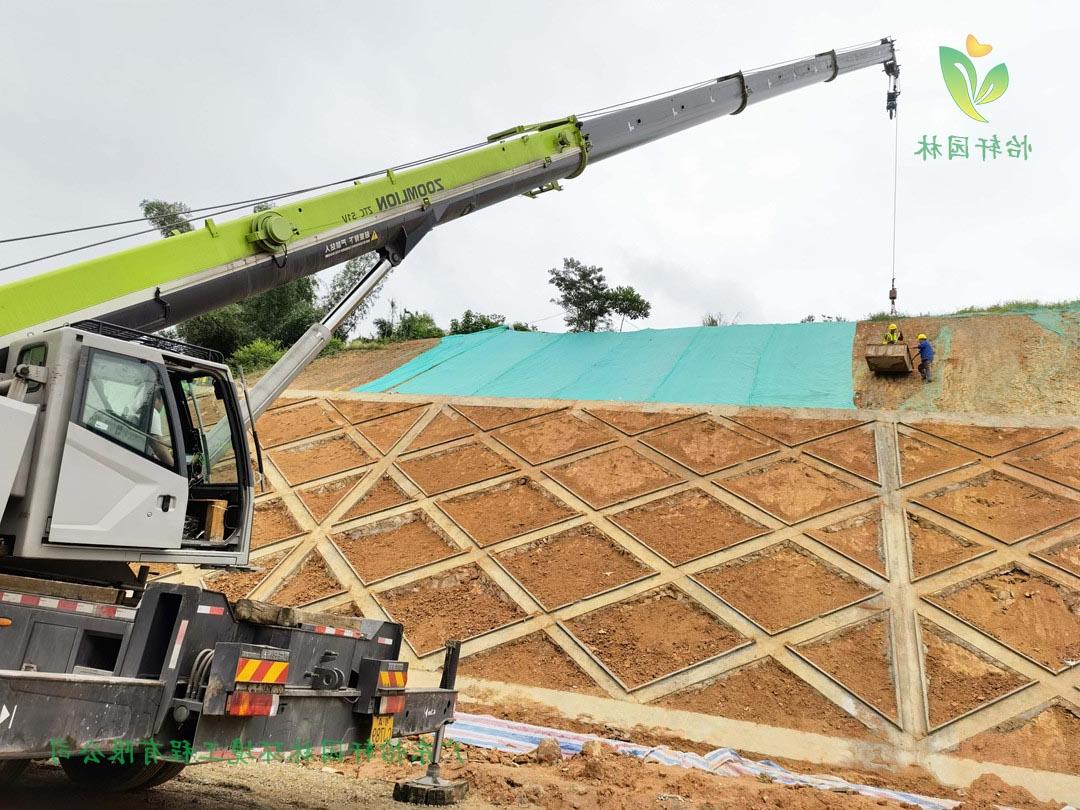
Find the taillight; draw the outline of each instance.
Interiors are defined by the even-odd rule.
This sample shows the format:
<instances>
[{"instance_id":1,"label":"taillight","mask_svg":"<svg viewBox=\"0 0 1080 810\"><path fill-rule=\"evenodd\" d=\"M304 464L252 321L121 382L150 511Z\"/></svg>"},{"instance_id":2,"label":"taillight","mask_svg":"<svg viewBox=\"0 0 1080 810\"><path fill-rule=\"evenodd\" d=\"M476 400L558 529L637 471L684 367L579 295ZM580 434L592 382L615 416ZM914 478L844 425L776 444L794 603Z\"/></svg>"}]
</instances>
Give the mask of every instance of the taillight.
<instances>
[{"instance_id":1,"label":"taillight","mask_svg":"<svg viewBox=\"0 0 1080 810\"><path fill-rule=\"evenodd\" d=\"M279 695L263 692L255 692L237 691L228 696L226 707L226 714L234 716L276 716L279 705Z\"/></svg>"}]
</instances>

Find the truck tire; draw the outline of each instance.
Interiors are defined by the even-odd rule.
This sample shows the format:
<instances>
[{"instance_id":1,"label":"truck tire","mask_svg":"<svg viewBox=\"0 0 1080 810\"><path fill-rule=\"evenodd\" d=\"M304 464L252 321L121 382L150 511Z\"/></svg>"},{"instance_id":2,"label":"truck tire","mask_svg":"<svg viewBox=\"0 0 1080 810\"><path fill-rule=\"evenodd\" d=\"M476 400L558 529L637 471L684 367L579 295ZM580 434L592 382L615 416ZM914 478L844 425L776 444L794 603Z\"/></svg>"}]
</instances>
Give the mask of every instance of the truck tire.
<instances>
[{"instance_id":1,"label":"truck tire","mask_svg":"<svg viewBox=\"0 0 1080 810\"><path fill-rule=\"evenodd\" d=\"M138 761L130 763L120 764L103 761L98 763L86 762L75 756L61 760L61 765L67 776L77 786L95 791L117 793L142 789L146 783L155 778L164 767L175 763L160 762L145 764Z\"/></svg>"},{"instance_id":2,"label":"truck tire","mask_svg":"<svg viewBox=\"0 0 1080 810\"><path fill-rule=\"evenodd\" d=\"M0 787L7 785L15 781L21 774L29 764L31 760L5 760L0 762Z\"/></svg>"},{"instance_id":3,"label":"truck tire","mask_svg":"<svg viewBox=\"0 0 1080 810\"><path fill-rule=\"evenodd\" d=\"M161 769L146 782L139 787L142 789L150 789L162 784L178 776L185 768L185 763L179 762L164 762Z\"/></svg>"}]
</instances>

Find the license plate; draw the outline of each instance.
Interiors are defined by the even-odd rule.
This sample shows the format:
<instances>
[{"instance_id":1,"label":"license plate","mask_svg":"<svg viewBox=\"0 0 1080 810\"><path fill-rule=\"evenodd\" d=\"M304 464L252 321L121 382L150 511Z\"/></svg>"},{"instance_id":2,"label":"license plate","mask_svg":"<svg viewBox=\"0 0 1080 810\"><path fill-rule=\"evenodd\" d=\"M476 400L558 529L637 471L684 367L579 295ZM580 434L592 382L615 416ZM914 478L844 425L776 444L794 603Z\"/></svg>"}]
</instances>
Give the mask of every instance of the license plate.
<instances>
[{"instance_id":1,"label":"license plate","mask_svg":"<svg viewBox=\"0 0 1080 810\"><path fill-rule=\"evenodd\" d=\"M372 744L377 746L389 742L392 736L394 719L394 715L378 715L373 717L370 736L370 740Z\"/></svg>"}]
</instances>

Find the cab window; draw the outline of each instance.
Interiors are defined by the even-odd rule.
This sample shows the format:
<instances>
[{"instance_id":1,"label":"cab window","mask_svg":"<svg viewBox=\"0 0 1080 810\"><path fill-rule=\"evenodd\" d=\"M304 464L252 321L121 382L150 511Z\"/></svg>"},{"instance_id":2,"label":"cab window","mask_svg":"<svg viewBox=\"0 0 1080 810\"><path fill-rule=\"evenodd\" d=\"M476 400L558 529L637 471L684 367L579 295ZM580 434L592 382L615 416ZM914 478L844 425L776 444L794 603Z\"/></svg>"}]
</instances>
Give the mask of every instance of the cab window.
<instances>
[{"instance_id":1,"label":"cab window","mask_svg":"<svg viewBox=\"0 0 1080 810\"><path fill-rule=\"evenodd\" d=\"M81 407L78 412L78 424L169 469L176 470L175 446L169 420L164 386L158 366L138 359L93 350L89 356Z\"/></svg>"}]
</instances>

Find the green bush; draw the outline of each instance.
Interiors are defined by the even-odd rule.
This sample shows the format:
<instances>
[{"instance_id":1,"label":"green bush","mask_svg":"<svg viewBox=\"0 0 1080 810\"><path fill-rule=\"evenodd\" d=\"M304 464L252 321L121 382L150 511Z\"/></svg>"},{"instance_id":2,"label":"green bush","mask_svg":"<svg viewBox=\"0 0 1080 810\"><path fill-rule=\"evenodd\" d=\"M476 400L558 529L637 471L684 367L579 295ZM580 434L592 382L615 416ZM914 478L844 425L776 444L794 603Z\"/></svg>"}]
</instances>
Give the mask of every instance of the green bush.
<instances>
[{"instance_id":1,"label":"green bush","mask_svg":"<svg viewBox=\"0 0 1080 810\"><path fill-rule=\"evenodd\" d=\"M234 368L240 368L246 373L264 369L274 364L284 353L277 343L258 338L236 349L229 359L229 364Z\"/></svg>"},{"instance_id":2,"label":"green bush","mask_svg":"<svg viewBox=\"0 0 1080 810\"><path fill-rule=\"evenodd\" d=\"M335 355L346 349L346 341L335 334L329 340L321 351L319 356L330 356Z\"/></svg>"}]
</instances>

